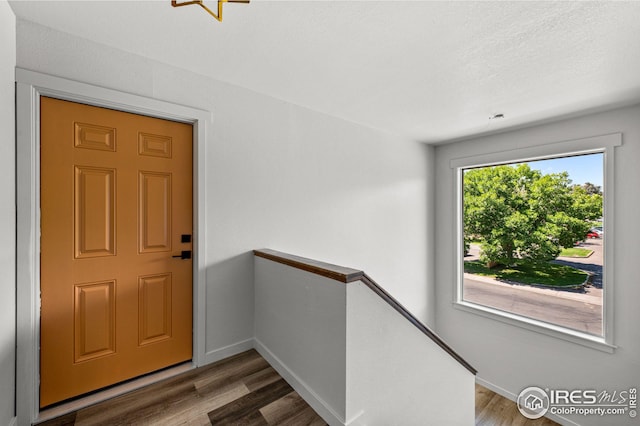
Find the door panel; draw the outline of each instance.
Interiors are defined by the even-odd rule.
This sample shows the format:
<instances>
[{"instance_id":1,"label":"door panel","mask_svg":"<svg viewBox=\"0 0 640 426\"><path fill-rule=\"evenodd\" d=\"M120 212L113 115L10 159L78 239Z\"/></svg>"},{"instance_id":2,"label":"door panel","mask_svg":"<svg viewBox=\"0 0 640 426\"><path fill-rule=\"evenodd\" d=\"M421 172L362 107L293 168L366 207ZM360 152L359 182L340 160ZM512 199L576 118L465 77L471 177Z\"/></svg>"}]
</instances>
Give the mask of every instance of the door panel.
<instances>
[{"instance_id":1,"label":"door panel","mask_svg":"<svg viewBox=\"0 0 640 426\"><path fill-rule=\"evenodd\" d=\"M115 190L115 169L103 169L75 166L74 200L75 206L74 226L75 244L75 259L90 257L108 256L115 255L115 201L116 197Z\"/></svg>"},{"instance_id":2,"label":"door panel","mask_svg":"<svg viewBox=\"0 0 640 426\"><path fill-rule=\"evenodd\" d=\"M75 351L74 362L86 361L98 357L115 353L115 281L107 281L99 283L81 284L75 286L74 315L74 341Z\"/></svg>"},{"instance_id":3,"label":"door panel","mask_svg":"<svg viewBox=\"0 0 640 426\"><path fill-rule=\"evenodd\" d=\"M192 125L168 121L42 97L41 102L41 366L40 406L45 406L191 359L192 343L192 260L171 257L191 248L191 243L181 243L181 234L192 234Z\"/></svg>"},{"instance_id":4,"label":"door panel","mask_svg":"<svg viewBox=\"0 0 640 426\"><path fill-rule=\"evenodd\" d=\"M140 222L140 253L146 253L164 251L170 251L171 221L171 174L166 173L140 172L139 177L140 186L139 190L140 198L139 202Z\"/></svg>"},{"instance_id":5,"label":"door panel","mask_svg":"<svg viewBox=\"0 0 640 426\"><path fill-rule=\"evenodd\" d=\"M139 293L138 297L139 303L139 344L142 345L155 342L171 338L171 280L171 273L139 277Z\"/></svg>"}]
</instances>

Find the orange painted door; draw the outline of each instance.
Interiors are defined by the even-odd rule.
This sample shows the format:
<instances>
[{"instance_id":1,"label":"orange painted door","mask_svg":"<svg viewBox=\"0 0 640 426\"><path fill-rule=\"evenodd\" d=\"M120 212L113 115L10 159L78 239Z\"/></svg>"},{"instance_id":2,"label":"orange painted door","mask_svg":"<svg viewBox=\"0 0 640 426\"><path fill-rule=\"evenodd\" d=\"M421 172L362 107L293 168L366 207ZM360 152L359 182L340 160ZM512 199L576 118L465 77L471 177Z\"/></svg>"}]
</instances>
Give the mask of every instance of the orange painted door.
<instances>
[{"instance_id":1,"label":"orange painted door","mask_svg":"<svg viewBox=\"0 0 640 426\"><path fill-rule=\"evenodd\" d=\"M40 406L44 407L64 400L191 359L192 355L192 261L175 256L192 249L192 125L174 122L48 98L41 98L41 301Z\"/></svg>"}]
</instances>

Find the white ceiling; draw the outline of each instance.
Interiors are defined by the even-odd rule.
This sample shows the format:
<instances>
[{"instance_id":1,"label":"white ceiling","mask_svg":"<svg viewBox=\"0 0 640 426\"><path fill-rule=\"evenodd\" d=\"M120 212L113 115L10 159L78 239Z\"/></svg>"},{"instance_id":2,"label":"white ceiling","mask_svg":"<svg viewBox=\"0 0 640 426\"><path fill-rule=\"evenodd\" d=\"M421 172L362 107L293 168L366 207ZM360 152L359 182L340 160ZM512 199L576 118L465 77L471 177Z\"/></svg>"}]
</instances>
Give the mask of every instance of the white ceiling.
<instances>
[{"instance_id":1,"label":"white ceiling","mask_svg":"<svg viewBox=\"0 0 640 426\"><path fill-rule=\"evenodd\" d=\"M172 8L169 1L107 1L36 2L16 0L10 2L18 17L221 80L341 118L424 142L439 142L590 110L640 102L640 2L439 2L417 1L286 1L252 0L251 4L225 4L223 24L216 21L198 6ZM505 120L488 120L495 113L504 113ZM216 0L204 0L213 9Z\"/></svg>"}]
</instances>

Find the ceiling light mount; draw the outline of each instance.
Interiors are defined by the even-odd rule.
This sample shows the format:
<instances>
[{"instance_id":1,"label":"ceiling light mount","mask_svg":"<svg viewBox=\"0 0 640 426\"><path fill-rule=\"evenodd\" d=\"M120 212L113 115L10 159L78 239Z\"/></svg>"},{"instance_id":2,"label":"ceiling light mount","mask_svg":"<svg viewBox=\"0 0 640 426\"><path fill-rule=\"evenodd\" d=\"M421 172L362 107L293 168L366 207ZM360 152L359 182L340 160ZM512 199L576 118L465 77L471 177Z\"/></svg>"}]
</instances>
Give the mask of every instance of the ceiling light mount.
<instances>
[{"instance_id":1,"label":"ceiling light mount","mask_svg":"<svg viewBox=\"0 0 640 426\"><path fill-rule=\"evenodd\" d=\"M197 0L185 1L180 3L176 0L172 0L170 4L174 7L178 7L192 5L196 4L204 9L217 20L220 22L222 22L223 3L250 3L250 0L218 0L218 7L217 14L206 6L203 2L203 0Z\"/></svg>"}]
</instances>

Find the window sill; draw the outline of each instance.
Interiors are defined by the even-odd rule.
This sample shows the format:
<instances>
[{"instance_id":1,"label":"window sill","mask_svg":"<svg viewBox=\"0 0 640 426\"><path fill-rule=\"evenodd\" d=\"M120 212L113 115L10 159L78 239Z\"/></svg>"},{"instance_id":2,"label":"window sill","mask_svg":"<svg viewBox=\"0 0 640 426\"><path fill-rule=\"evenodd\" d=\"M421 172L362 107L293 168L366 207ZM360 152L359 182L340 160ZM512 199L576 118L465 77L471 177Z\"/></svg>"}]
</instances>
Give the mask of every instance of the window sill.
<instances>
[{"instance_id":1,"label":"window sill","mask_svg":"<svg viewBox=\"0 0 640 426\"><path fill-rule=\"evenodd\" d=\"M617 347L605 341L604 337L600 337L536 320L488 307L465 301L453 302L453 304L456 309L485 317L528 330L577 344L608 353L613 353Z\"/></svg>"}]
</instances>

